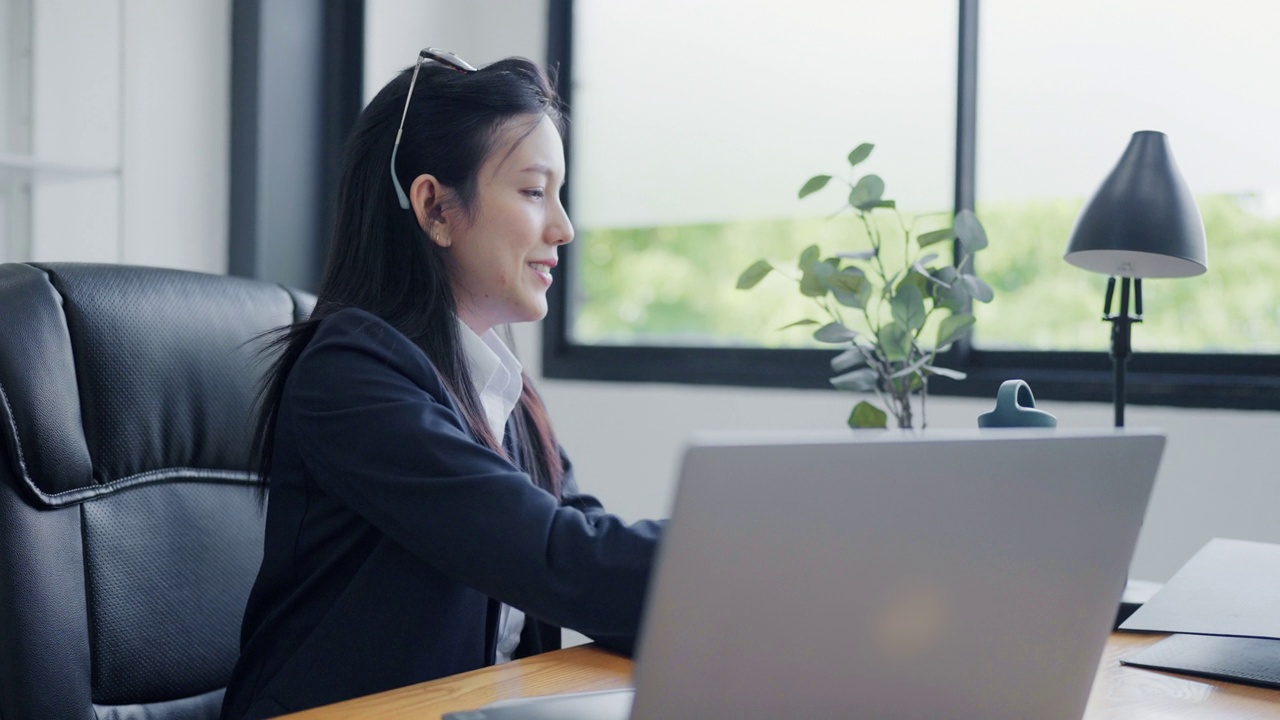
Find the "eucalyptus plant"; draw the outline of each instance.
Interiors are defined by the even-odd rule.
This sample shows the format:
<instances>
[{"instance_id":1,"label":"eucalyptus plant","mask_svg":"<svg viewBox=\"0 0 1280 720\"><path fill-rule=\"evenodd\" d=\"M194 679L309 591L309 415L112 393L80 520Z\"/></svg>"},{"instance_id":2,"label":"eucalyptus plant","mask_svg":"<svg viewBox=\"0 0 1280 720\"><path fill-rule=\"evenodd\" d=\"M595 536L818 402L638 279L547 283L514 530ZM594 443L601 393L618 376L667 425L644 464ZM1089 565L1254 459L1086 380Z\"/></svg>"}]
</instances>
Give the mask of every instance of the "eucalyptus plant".
<instances>
[{"instance_id":1,"label":"eucalyptus plant","mask_svg":"<svg viewBox=\"0 0 1280 720\"><path fill-rule=\"evenodd\" d=\"M824 257L818 245L810 245L800 253L796 275L785 271L762 259L749 266L738 278L737 288L750 290L775 270L797 283L800 294L812 300L825 323L808 317L785 327L818 326L812 337L821 342L847 346L831 361L833 386L842 390L875 394L886 410L866 400L856 403L847 422L854 428L884 428L891 413L900 428L914 428L912 397L919 394L921 429L926 425L926 398L932 377L964 379L964 373L937 365L938 356L968 332L976 320L970 311L973 302L991 302L994 290L973 271L973 256L989 244L983 227L971 210L957 212L952 226L920 233L915 230L916 217L907 222L892 201L884 197L884 181L872 173L853 181L853 169L869 156L874 145L863 143L848 154L849 178L833 184L831 175L816 175L803 184L798 196L802 199L829 186L847 185L847 196L836 215L850 209L863 226L869 247ZM904 248L901 267L886 262L884 250L887 239L872 214L893 212ZM954 253L939 253L949 244ZM926 334L925 327L937 330Z\"/></svg>"}]
</instances>

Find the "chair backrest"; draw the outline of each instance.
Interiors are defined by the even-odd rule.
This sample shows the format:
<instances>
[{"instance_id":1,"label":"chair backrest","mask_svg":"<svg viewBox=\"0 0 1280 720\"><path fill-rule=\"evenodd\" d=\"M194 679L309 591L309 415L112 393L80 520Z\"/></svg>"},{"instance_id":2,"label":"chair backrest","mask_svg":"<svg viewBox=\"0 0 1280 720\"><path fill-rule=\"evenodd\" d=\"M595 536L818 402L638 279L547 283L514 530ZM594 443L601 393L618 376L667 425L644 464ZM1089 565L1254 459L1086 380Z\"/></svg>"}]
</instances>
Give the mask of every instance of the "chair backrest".
<instances>
[{"instance_id":1,"label":"chair backrest","mask_svg":"<svg viewBox=\"0 0 1280 720\"><path fill-rule=\"evenodd\" d=\"M237 657L242 611L261 559L264 519L249 466L253 399L266 364L256 359L255 335L307 316L314 298L283 287L248 279L142 267L77 264L0 264L0 719L217 718L226 681Z\"/></svg>"}]
</instances>

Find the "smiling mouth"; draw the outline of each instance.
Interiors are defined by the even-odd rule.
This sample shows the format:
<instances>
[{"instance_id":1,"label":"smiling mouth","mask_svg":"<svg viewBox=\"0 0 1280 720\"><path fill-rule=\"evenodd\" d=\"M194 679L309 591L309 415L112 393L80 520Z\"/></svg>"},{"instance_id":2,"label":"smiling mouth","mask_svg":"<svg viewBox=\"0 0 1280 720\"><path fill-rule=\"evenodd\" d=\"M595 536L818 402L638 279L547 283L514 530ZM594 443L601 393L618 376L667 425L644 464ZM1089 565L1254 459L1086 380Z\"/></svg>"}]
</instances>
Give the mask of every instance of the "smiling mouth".
<instances>
[{"instance_id":1,"label":"smiling mouth","mask_svg":"<svg viewBox=\"0 0 1280 720\"><path fill-rule=\"evenodd\" d=\"M548 274L550 274L553 265L546 263L540 263L536 262L534 263L528 263L529 266L537 271Z\"/></svg>"}]
</instances>

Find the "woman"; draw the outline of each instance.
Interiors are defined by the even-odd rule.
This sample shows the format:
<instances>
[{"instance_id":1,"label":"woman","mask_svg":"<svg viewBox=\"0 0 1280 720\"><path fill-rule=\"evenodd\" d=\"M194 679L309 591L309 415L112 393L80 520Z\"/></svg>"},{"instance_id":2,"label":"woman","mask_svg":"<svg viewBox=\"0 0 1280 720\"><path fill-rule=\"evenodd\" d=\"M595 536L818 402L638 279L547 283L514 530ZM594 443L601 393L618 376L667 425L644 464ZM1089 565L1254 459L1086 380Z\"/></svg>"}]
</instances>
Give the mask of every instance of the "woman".
<instances>
[{"instance_id":1,"label":"woman","mask_svg":"<svg viewBox=\"0 0 1280 720\"><path fill-rule=\"evenodd\" d=\"M577 490L539 397L493 329L502 324L541 319L559 247L573 240L573 230L558 197L565 171L558 101L537 67L521 59L504 60L477 71L446 52L424 50L418 64L389 83L362 112L346 148L337 217L316 307L310 320L288 328L276 343L280 353L266 378L254 452L263 482L269 487L264 558L243 619L241 655L224 698L223 718L267 717L415 683L558 647L560 626L574 628L609 646L629 651L636 632L660 526L648 521L628 526Z\"/></svg>"}]
</instances>

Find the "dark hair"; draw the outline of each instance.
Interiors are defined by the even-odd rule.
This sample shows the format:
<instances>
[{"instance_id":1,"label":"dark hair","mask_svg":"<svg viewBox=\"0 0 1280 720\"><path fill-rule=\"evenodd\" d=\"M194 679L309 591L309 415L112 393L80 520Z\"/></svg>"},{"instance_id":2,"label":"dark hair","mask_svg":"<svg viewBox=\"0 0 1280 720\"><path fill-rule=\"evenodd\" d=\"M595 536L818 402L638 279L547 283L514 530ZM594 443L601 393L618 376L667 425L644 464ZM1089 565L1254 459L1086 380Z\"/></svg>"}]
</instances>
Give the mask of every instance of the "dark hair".
<instances>
[{"instance_id":1,"label":"dark hair","mask_svg":"<svg viewBox=\"0 0 1280 720\"><path fill-rule=\"evenodd\" d=\"M315 308L309 319L277 330L262 352L277 353L262 381L251 459L265 491L270 479L278 412L287 375L325 317L343 308L359 308L384 319L424 351L457 401L474 437L497 452L506 454L488 426L458 333L456 309L444 253L420 227L414 211L400 208L388 168L412 73L409 67L388 83L361 113L345 145L334 226ZM513 57L466 74L432 62L422 65L409 107L396 162L397 176L406 193L416 177L427 172L451 189L466 215L474 214L478 172L505 128L519 116L550 117L563 134L563 113L560 102L536 64ZM557 443L542 401L525 375L523 392L513 414L526 470L537 485L560 497L563 468Z\"/></svg>"}]
</instances>

